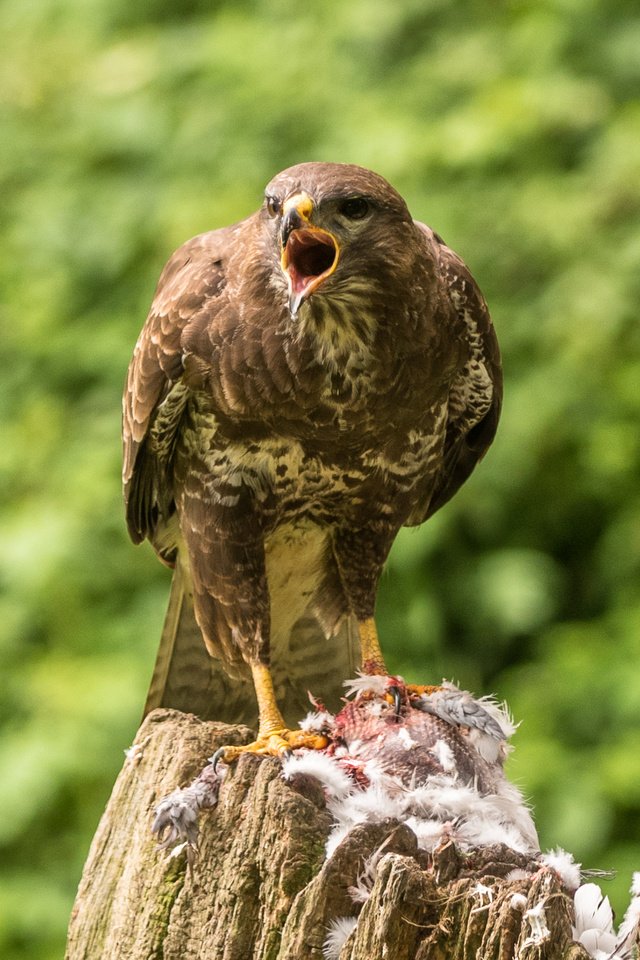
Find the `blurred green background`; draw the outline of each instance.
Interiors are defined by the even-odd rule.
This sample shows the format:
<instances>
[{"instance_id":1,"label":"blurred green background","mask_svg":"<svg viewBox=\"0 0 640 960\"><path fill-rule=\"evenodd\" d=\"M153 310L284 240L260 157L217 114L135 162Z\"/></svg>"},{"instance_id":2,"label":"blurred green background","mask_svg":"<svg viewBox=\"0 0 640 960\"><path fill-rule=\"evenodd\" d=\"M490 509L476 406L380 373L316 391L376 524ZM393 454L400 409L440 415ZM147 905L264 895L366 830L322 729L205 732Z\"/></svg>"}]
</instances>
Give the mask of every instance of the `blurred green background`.
<instances>
[{"instance_id":1,"label":"blurred green background","mask_svg":"<svg viewBox=\"0 0 640 960\"><path fill-rule=\"evenodd\" d=\"M120 393L126 366L164 260L188 236L242 218L259 204L264 183L281 168L308 158L355 162L377 169L401 190L415 215L427 221L465 258L486 294L501 339L506 379L504 416L494 448L462 493L424 528L400 535L382 589L379 620L391 665L413 679L449 677L479 694L496 692L522 721L509 771L534 804L543 847L562 844L587 866L619 871L604 889L623 910L632 868L640 869L640 269L640 19L632 4L613 0L546 0L459 4L445 0L330 0L308 6L286 0L223 2L197 0L8 0L0 9L1 312L2 363L0 687L0 956L6 960L52 960L62 955L67 918L90 839L138 722L163 617L169 578L147 547L135 549L126 537L120 498Z\"/></svg>"}]
</instances>

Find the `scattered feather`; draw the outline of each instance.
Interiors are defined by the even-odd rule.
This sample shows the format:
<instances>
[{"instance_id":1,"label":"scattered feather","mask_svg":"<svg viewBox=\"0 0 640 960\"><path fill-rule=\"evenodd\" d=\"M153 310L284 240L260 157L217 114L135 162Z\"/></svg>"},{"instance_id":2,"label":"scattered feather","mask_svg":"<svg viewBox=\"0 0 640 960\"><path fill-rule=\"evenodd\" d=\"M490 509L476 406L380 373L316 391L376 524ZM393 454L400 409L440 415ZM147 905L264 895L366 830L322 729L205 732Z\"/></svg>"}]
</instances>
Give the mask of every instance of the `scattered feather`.
<instances>
[{"instance_id":1,"label":"scattered feather","mask_svg":"<svg viewBox=\"0 0 640 960\"><path fill-rule=\"evenodd\" d=\"M581 880L581 864L576 862L571 854L559 847L541 855L540 860L544 865L554 870L558 875L567 889L574 892L580 886Z\"/></svg>"},{"instance_id":2,"label":"scattered feather","mask_svg":"<svg viewBox=\"0 0 640 960\"><path fill-rule=\"evenodd\" d=\"M504 762L506 755L506 750L504 741L498 739L479 730L471 728L468 734L468 741L482 758L491 763Z\"/></svg>"},{"instance_id":3,"label":"scattered feather","mask_svg":"<svg viewBox=\"0 0 640 960\"><path fill-rule=\"evenodd\" d=\"M430 853L440 842L444 834L447 830L448 824L433 820L422 819L415 817L410 817L405 820L405 824L411 829L416 836L419 848Z\"/></svg>"},{"instance_id":4,"label":"scattered feather","mask_svg":"<svg viewBox=\"0 0 640 960\"><path fill-rule=\"evenodd\" d=\"M333 726L335 718L332 714L326 711L317 711L309 712L299 724L299 728L306 732L322 734L330 730Z\"/></svg>"},{"instance_id":5,"label":"scattered feather","mask_svg":"<svg viewBox=\"0 0 640 960\"><path fill-rule=\"evenodd\" d=\"M526 909L527 899L522 893L514 893L510 900L510 908L515 911L522 912Z\"/></svg>"},{"instance_id":6,"label":"scattered feather","mask_svg":"<svg viewBox=\"0 0 640 960\"><path fill-rule=\"evenodd\" d=\"M384 851L380 848L369 857L365 861L362 869L358 875L355 885L349 887L348 892L352 899L356 903L365 903L369 898L376 879L380 860Z\"/></svg>"},{"instance_id":7,"label":"scattered feather","mask_svg":"<svg viewBox=\"0 0 640 960\"><path fill-rule=\"evenodd\" d=\"M352 823L346 822L335 824L327 840L325 847L325 856L327 860L331 859L336 850L349 833L353 825Z\"/></svg>"},{"instance_id":8,"label":"scattered feather","mask_svg":"<svg viewBox=\"0 0 640 960\"><path fill-rule=\"evenodd\" d=\"M518 851L537 850L537 836L530 813L525 806L518 791L506 784L500 794L481 795L475 787L462 784L450 778L441 776L430 778L429 782L408 792L408 806L413 814L430 816L440 820L460 820L468 826L466 833L470 842L476 841L478 845L494 842L506 842L507 833ZM488 839L488 835L496 836L496 829L502 840Z\"/></svg>"},{"instance_id":9,"label":"scattered feather","mask_svg":"<svg viewBox=\"0 0 640 960\"><path fill-rule=\"evenodd\" d=\"M445 773L450 773L456 770L456 764L453 752L448 744L443 740L438 740L430 751Z\"/></svg>"},{"instance_id":10,"label":"scattered feather","mask_svg":"<svg viewBox=\"0 0 640 960\"><path fill-rule=\"evenodd\" d=\"M616 939L613 928L613 915L608 898L603 895L599 886L593 883L588 883L578 887L574 896L574 904L575 924L572 929L574 940L581 944L594 960L605 960L616 946Z\"/></svg>"},{"instance_id":11,"label":"scattered feather","mask_svg":"<svg viewBox=\"0 0 640 960\"><path fill-rule=\"evenodd\" d=\"M474 787L457 782L448 777L440 776L433 776L427 782L407 792L407 804L413 813L431 816L441 820L452 819L469 815L476 809L476 805L481 796Z\"/></svg>"},{"instance_id":12,"label":"scattered feather","mask_svg":"<svg viewBox=\"0 0 640 960\"><path fill-rule=\"evenodd\" d=\"M530 934L523 942L520 948L521 950L528 946L536 946L547 940L550 936L550 931L546 922L546 915L544 907L546 902L543 898L539 903L525 912L523 916L523 922L527 923L530 929Z\"/></svg>"},{"instance_id":13,"label":"scattered feather","mask_svg":"<svg viewBox=\"0 0 640 960\"><path fill-rule=\"evenodd\" d=\"M616 938L614 934L595 929L591 929L584 932L577 940L594 960L609 960L616 945Z\"/></svg>"},{"instance_id":14,"label":"scattered feather","mask_svg":"<svg viewBox=\"0 0 640 960\"><path fill-rule=\"evenodd\" d=\"M487 909L493 901L493 890L479 881L471 892L472 896L476 898L479 902L476 907L472 908L471 913L476 913Z\"/></svg>"},{"instance_id":15,"label":"scattered feather","mask_svg":"<svg viewBox=\"0 0 640 960\"><path fill-rule=\"evenodd\" d=\"M296 775L302 774L313 777L319 781L329 797L337 798L346 797L353 789L353 782L346 772L341 768L339 762L319 751L309 750L291 756L283 761L283 776L285 780L290 780Z\"/></svg>"},{"instance_id":16,"label":"scattered feather","mask_svg":"<svg viewBox=\"0 0 640 960\"><path fill-rule=\"evenodd\" d=\"M188 853L189 844L188 841L184 841L177 845L170 850L167 856L166 860L169 861L178 857L183 853Z\"/></svg>"},{"instance_id":17,"label":"scattered feather","mask_svg":"<svg viewBox=\"0 0 640 960\"><path fill-rule=\"evenodd\" d=\"M329 925L329 930L323 944L323 954L324 960L338 960L341 951L348 938L355 928L357 923L357 918L344 916L333 920Z\"/></svg>"},{"instance_id":18,"label":"scattered feather","mask_svg":"<svg viewBox=\"0 0 640 960\"><path fill-rule=\"evenodd\" d=\"M378 822L385 819L403 819L404 804L402 796L392 796L379 784L374 783L366 789L357 789L344 798L328 802L328 808L340 826L347 824L353 825L364 822Z\"/></svg>"},{"instance_id":19,"label":"scattered feather","mask_svg":"<svg viewBox=\"0 0 640 960\"><path fill-rule=\"evenodd\" d=\"M149 734L141 743L135 743L130 747L124 750L124 753L128 761L134 765L138 765L142 759L144 754L144 751L151 738Z\"/></svg>"},{"instance_id":20,"label":"scattered feather","mask_svg":"<svg viewBox=\"0 0 640 960\"><path fill-rule=\"evenodd\" d=\"M386 693L388 684L388 678L380 675L367 675L359 673L357 677L351 680L343 681L347 696L350 697L355 694L372 693L378 696L382 696Z\"/></svg>"},{"instance_id":21,"label":"scattered feather","mask_svg":"<svg viewBox=\"0 0 640 960\"><path fill-rule=\"evenodd\" d=\"M632 897L630 904L626 911L619 929L614 951L610 956L610 960L630 960L636 947L640 945L640 872L634 873L630 890Z\"/></svg>"},{"instance_id":22,"label":"scattered feather","mask_svg":"<svg viewBox=\"0 0 640 960\"><path fill-rule=\"evenodd\" d=\"M522 836L512 825L500 823L480 816L466 819L463 823L457 825L453 838L464 848L470 848L502 844L519 853L531 853L530 849L523 840Z\"/></svg>"},{"instance_id":23,"label":"scattered feather","mask_svg":"<svg viewBox=\"0 0 640 960\"><path fill-rule=\"evenodd\" d=\"M418 745L416 741L411 737L406 727L401 726L398 731L398 738L401 742L405 750L409 750L416 747Z\"/></svg>"}]
</instances>

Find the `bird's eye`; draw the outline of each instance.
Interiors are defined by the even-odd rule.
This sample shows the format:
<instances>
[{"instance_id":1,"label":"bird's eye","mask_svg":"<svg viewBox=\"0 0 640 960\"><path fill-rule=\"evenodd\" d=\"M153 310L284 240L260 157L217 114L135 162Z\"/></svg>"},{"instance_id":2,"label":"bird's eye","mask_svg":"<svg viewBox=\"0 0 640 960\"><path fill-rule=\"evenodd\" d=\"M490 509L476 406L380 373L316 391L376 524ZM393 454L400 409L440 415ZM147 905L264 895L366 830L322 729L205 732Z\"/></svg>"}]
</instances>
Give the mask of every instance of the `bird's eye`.
<instances>
[{"instance_id":1,"label":"bird's eye","mask_svg":"<svg viewBox=\"0 0 640 960\"><path fill-rule=\"evenodd\" d=\"M274 218L280 214L282 208L281 203L276 197L270 196L266 196L266 208L268 215L272 218Z\"/></svg>"},{"instance_id":2,"label":"bird's eye","mask_svg":"<svg viewBox=\"0 0 640 960\"><path fill-rule=\"evenodd\" d=\"M339 212L346 217L353 220L363 219L369 211L370 206L368 201L362 197L355 197L344 200L339 207Z\"/></svg>"}]
</instances>

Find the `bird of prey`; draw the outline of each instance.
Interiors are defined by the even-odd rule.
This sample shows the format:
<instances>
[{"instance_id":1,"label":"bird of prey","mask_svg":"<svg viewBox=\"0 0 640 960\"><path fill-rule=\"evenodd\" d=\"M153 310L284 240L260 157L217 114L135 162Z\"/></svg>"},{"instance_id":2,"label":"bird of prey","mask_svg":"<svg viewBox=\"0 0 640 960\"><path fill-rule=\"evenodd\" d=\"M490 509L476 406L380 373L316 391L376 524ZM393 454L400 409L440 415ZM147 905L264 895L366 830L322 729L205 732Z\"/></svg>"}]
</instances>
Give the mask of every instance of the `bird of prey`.
<instances>
[{"instance_id":1,"label":"bird of prey","mask_svg":"<svg viewBox=\"0 0 640 960\"><path fill-rule=\"evenodd\" d=\"M165 266L130 365L124 395L124 488L128 528L135 543L148 538L160 558L174 570L170 602L147 705L174 707L229 722L254 720L256 699L259 724L256 742L245 749L276 754L314 738L289 726L304 708L308 692L334 706L344 681L358 667L367 674L387 674L374 622L377 585L391 546L401 526L420 524L447 502L469 475L494 438L501 404L501 372L498 346L485 301L464 263L428 226L413 220L402 196L380 175L355 165L310 162L293 166L271 179L260 210L235 225L199 235L178 249ZM228 747L223 759L233 760L241 748Z\"/></svg>"}]
</instances>

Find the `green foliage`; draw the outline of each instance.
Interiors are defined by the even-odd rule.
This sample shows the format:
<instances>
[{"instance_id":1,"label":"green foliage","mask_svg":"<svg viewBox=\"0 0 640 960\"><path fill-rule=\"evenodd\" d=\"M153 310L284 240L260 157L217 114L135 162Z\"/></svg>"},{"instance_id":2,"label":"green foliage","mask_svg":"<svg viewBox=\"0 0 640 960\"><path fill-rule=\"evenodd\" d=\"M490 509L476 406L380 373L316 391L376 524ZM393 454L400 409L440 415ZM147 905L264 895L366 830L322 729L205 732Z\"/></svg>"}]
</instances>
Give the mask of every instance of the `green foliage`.
<instances>
[{"instance_id":1,"label":"green foliage","mask_svg":"<svg viewBox=\"0 0 640 960\"><path fill-rule=\"evenodd\" d=\"M564 844L587 866L620 870L609 891L621 906L633 867L640 868L640 333L636 315L639 296L640 106L638 100L640 21L622 0L517 0L460 6L445 0L333 0L306 7L288 0L148 0L9 0L0 10L5 49L0 65L1 175L2 442L0 460L3 525L0 537L1 797L0 954L7 960L60 957L67 916L89 841L139 717L163 614L168 577L146 548L135 551L125 535L119 491L119 402L124 371L163 262L180 241L203 230L237 220L257 206L263 185L277 170L306 158L358 162L382 172L405 194L415 215L433 225L468 262L487 296L503 346L507 400L498 439L482 467L454 501L421 530L404 531L392 554L380 601L381 632L394 667L414 679L453 677L472 690L507 698L521 725L510 770L534 802L543 846Z\"/></svg>"}]
</instances>

